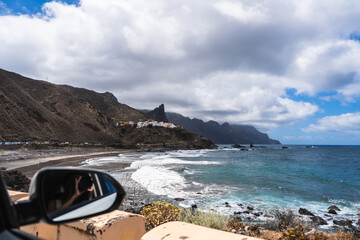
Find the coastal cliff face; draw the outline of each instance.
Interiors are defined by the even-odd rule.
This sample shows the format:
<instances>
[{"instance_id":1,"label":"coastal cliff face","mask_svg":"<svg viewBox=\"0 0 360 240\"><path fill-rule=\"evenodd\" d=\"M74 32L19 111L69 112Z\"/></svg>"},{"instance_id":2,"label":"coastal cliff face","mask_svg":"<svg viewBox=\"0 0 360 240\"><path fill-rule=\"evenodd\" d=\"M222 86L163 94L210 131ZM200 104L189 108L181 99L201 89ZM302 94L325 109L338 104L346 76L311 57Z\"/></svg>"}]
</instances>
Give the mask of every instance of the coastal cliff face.
<instances>
[{"instance_id":1,"label":"coastal cliff face","mask_svg":"<svg viewBox=\"0 0 360 240\"><path fill-rule=\"evenodd\" d=\"M119 103L115 97L110 93L99 93L87 89L77 88L65 85L57 85L42 81L30 79L17 74L5 71L0 69L0 141L42 141L65 142L87 142L111 144L115 143L119 146L134 146L138 143L142 143L146 139L151 138L153 144L162 143L165 141L160 134L153 135L152 129L146 128L141 130L124 131L118 125L119 122L136 122L145 121L148 117L136 110L124 104ZM180 142L187 141L190 147L192 142L196 142L202 138L195 134L191 139L187 139L188 134L185 130L179 136L175 129L169 129L163 128L161 134L172 136L171 140L174 142ZM204 144L204 148L210 144Z\"/></svg>"},{"instance_id":2,"label":"coastal cliff face","mask_svg":"<svg viewBox=\"0 0 360 240\"><path fill-rule=\"evenodd\" d=\"M151 111L147 110L139 110L147 116L158 121L169 122L181 126L185 129L205 137L209 139L213 142L217 144L280 144L280 142L276 140L268 138L268 135L259 131L255 127L248 125L230 125L228 122L220 125L217 121L212 121L204 122L203 120L195 118L191 119L180 114L176 113L169 112L165 112L164 104L161 104L160 106Z\"/></svg>"},{"instance_id":3,"label":"coastal cliff face","mask_svg":"<svg viewBox=\"0 0 360 240\"><path fill-rule=\"evenodd\" d=\"M269 138L268 135L257 130L255 127L247 125L230 125L229 123L225 123L220 125L218 122L212 121L205 122L201 120L196 118L192 119L185 117L180 114L176 113L166 113L169 122L183 126L185 130L191 131L208 138L215 143L220 144L280 144L280 142Z\"/></svg>"},{"instance_id":4,"label":"coastal cliff face","mask_svg":"<svg viewBox=\"0 0 360 240\"><path fill-rule=\"evenodd\" d=\"M189 131L191 131L208 138L215 143L220 144L280 144L280 142L269 138L268 135L257 130L255 127L247 125L230 125L229 123L225 123L220 125L218 122L212 121L205 122L201 120L196 118L192 119L188 118L176 113L167 113L168 120L175 124L179 124Z\"/></svg>"}]
</instances>

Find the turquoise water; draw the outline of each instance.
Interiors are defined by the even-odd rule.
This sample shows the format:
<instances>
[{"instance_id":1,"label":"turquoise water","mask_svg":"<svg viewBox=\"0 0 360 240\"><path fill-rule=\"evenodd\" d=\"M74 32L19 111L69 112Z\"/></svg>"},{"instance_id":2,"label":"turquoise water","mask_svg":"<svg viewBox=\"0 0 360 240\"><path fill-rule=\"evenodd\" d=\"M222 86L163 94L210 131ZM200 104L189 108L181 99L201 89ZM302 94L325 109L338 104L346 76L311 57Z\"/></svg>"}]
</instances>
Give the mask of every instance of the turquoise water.
<instances>
[{"instance_id":1,"label":"turquoise water","mask_svg":"<svg viewBox=\"0 0 360 240\"><path fill-rule=\"evenodd\" d=\"M152 193L168 199L173 199L178 197L186 199L179 204L186 207L196 204L202 208L210 207L228 214L244 209L237 204L254 207L258 211L266 211L270 209L292 209L296 211L301 207L306 208L316 214L325 218L330 205L336 204L341 210L330 219L340 219L344 218L357 220L357 215L360 211L360 146L289 146L288 150L278 146L266 146L262 148L253 148L246 151L242 151L223 144L218 150L173 151L162 153L135 153L100 159L89 159L86 164L90 165L105 165L116 162L128 162L131 166L123 170L113 169L109 171L121 181L120 175L131 174L131 179ZM231 207L224 207L227 201Z\"/></svg>"}]
</instances>

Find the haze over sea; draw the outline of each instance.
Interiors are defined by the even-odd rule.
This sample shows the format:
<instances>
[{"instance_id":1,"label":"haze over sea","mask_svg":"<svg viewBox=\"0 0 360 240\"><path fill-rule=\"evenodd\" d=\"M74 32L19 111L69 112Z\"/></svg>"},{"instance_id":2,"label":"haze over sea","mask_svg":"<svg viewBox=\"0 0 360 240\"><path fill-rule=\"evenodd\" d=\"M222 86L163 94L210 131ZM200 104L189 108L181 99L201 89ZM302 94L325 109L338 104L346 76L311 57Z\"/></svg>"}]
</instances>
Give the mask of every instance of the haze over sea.
<instances>
[{"instance_id":1,"label":"haze over sea","mask_svg":"<svg viewBox=\"0 0 360 240\"><path fill-rule=\"evenodd\" d=\"M166 199L184 198L180 205L184 207L189 207L194 204L203 209L209 207L220 211L226 214L232 214L237 211L244 211L244 207L251 206L257 211L265 212L271 209L292 209L297 212L299 208L305 208L327 220L334 219L344 219L357 220L357 215L360 211L360 146L307 146L293 145L286 149L279 145L269 146L262 148L248 148L248 151L242 151L229 145L221 145L219 149L213 150L195 150L122 154L117 157L109 157L86 160L85 166L106 169L122 182L124 175L130 175L132 179L152 193ZM338 215L327 216L329 205L335 205L339 207ZM108 168L119 162L127 162L131 164L127 169ZM224 207L227 201L231 207ZM243 208L237 205L244 204ZM330 225L332 221L328 221Z\"/></svg>"}]
</instances>

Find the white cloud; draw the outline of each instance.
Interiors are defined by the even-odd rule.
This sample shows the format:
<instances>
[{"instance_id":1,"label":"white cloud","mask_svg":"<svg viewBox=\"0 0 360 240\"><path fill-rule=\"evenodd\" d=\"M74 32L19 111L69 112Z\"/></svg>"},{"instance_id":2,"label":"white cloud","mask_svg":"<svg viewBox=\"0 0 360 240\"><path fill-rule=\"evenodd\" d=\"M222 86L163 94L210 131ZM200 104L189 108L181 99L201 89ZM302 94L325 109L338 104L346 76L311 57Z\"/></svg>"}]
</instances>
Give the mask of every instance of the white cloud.
<instances>
[{"instance_id":1,"label":"white cloud","mask_svg":"<svg viewBox=\"0 0 360 240\"><path fill-rule=\"evenodd\" d=\"M234 18L239 21L243 23L251 23L264 22L266 19L266 12L260 5L250 6L244 6L243 2L233 1L220 1L216 3L215 2L214 6L219 12L223 14Z\"/></svg>"},{"instance_id":2,"label":"white cloud","mask_svg":"<svg viewBox=\"0 0 360 240\"><path fill-rule=\"evenodd\" d=\"M308 127L304 129L302 129L306 132L338 132L356 134L360 134L360 112L357 112L353 113L349 113L343 114L336 116L328 116L318 120L316 124L312 124Z\"/></svg>"},{"instance_id":3,"label":"white cloud","mask_svg":"<svg viewBox=\"0 0 360 240\"><path fill-rule=\"evenodd\" d=\"M338 40L334 41L329 41L308 47L299 52L295 59L291 74L295 78L299 79L294 86L298 89L299 92L306 92L313 95L322 91L336 91L344 96L348 100L359 96L359 92L352 90L355 89L359 89L360 85L358 69L360 69L360 63L356 60L360 53L360 43L350 40Z\"/></svg>"},{"instance_id":4,"label":"white cloud","mask_svg":"<svg viewBox=\"0 0 360 240\"><path fill-rule=\"evenodd\" d=\"M120 101L136 108L152 108L163 102L168 110L175 111L195 117L235 123L246 123L268 128L305 119L320 110L314 103L291 99L286 94L286 89L293 88L299 93L314 95L320 92L335 92L343 102L356 101L360 96L359 64L360 43L347 38L352 33L360 30L360 2L356 0L342 1L281 1L247 0L243 1L227 0L222 1L212 0L176 0L172 1L160 0L149 1L143 0L82 0L78 7L57 2L46 3L43 7L44 12L38 15L0 16L0 67L37 79L47 79L52 82L73 85L101 91L111 90Z\"/></svg>"}]
</instances>

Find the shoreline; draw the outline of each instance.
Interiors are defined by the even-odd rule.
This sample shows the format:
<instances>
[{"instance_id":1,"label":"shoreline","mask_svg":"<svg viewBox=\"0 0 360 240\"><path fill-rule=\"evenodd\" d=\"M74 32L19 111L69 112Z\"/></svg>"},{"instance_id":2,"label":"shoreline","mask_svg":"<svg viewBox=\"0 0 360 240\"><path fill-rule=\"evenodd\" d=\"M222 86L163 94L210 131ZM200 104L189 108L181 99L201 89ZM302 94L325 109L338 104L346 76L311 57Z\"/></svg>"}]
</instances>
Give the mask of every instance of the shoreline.
<instances>
[{"instance_id":1,"label":"shoreline","mask_svg":"<svg viewBox=\"0 0 360 240\"><path fill-rule=\"evenodd\" d=\"M1 155L0 168L5 168L8 170L17 170L25 174L30 180L34 174L41 169L45 167L68 166L80 166L80 163L90 158L99 157L116 156L122 153L126 153L131 152L137 150L118 150L110 149L112 150L100 149L98 151L83 149L77 149L74 151L61 151L57 150L35 151L19 151L9 152L9 156L7 159L7 155Z\"/></svg>"},{"instance_id":2,"label":"shoreline","mask_svg":"<svg viewBox=\"0 0 360 240\"><path fill-rule=\"evenodd\" d=\"M39 170L44 167L53 166L80 166L80 163L88 159L101 157L116 156L122 153L126 153L139 152L139 150L133 149L122 149L118 150L112 149L76 149L71 151L57 150L51 149L53 150L37 151L28 151L34 155L29 154L27 159L16 159L16 157L11 160L3 160L3 155L0 155L1 162L0 163L0 167L9 167L8 170L15 169L23 173L30 178ZM152 198L156 201L156 197L148 193L146 189L138 189L136 186L136 192L140 193L133 196L130 191L128 196L127 203L123 205L123 210L132 212L136 212L143 206L150 202L146 198ZM263 221L262 217L265 215L268 209L251 209L248 208L252 206L243 205L241 211L233 212L232 216L241 218L245 222L254 223ZM329 231L332 227L333 229L347 227L332 223L334 219L325 219L329 224ZM348 219L344 218L339 221L335 220L341 224L345 224L348 226L360 224L356 222L347 223ZM310 216L300 216L303 214L298 214L296 209L293 214L309 221ZM127 163L117 163L117 168L124 168L130 165ZM178 204L182 201L169 198L170 202ZM231 209L229 204L224 203L223 207ZM322 220L317 215L316 217L317 222ZM20 155L27 152L17 151ZM111 164L109 167L113 168L116 165ZM272 216L266 220L273 220ZM196 207L190 207L193 209L197 209L197 205ZM98 168L95 166L90 166L93 168ZM104 170L103 166L99 168ZM38 156L40 153L41 157Z\"/></svg>"}]
</instances>

